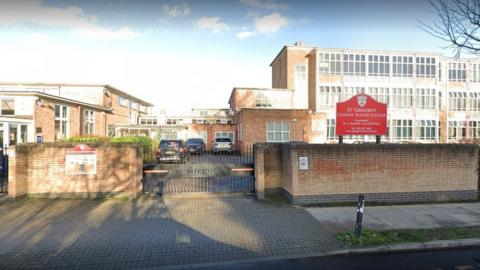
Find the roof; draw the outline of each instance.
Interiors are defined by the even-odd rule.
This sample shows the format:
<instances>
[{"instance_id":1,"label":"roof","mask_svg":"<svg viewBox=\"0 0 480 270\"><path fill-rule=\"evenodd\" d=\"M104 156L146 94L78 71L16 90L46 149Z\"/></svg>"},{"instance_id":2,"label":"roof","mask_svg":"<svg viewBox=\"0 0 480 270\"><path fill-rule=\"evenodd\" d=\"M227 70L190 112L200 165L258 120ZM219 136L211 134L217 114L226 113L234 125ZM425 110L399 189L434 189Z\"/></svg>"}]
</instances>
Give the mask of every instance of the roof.
<instances>
[{"instance_id":1,"label":"roof","mask_svg":"<svg viewBox=\"0 0 480 270\"><path fill-rule=\"evenodd\" d=\"M323 48L314 46L292 45L284 45L280 51L277 54L270 64L271 67L273 64L285 50L289 49L318 50L322 51L341 52L364 53L369 54L367 53L376 54L388 54L411 55L415 55L413 54L428 56L434 56L439 57L445 59L458 60L454 57L450 57L446 56L442 53L437 52L419 51L406 51L390 50L368 49L343 48ZM460 60L471 61L478 60L478 58L472 57L466 57L458 59Z\"/></svg>"},{"instance_id":2,"label":"roof","mask_svg":"<svg viewBox=\"0 0 480 270\"><path fill-rule=\"evenodd\" d=\"M289 91L293 92L294 91L293 89L283 88L262 88L244 87L234 87L231 92L228 103L231 104L231 101L233 94L236 90L240 90L261 91Z\"/></svg>"},{"instance_id":3,"label":"roof","mask_svg":"<svg viewBox=\"0 0 480 270\"><path fill-rule=\"evenodd\" d=\"M0 91L1 96L2 95L13 96L33 96L42 97L48 99L60 101L65 103L76 104L81 105L85 107L92 108L99 110L108 111L112 111L112 109L106 107L93 104L70 99L44 93L35 91Z\"/></svg>"},{"instance_id":4,"label":"roof","mask_svg":"<svg viewBox=\"0 0 480 270\"><path fill-rule=\"evenodd\" d=\"M5 85L28 86L51 86L60 87L64 86L91 87L101 87L106 88L116 93L134 100L145 105L149 106L153 106L153 104L143 100L119 89L108 84L100 84L78 83L57 83L35 82L11 82L5 81L7 82L0 82L0 85Z\"/></svg>"}]
</instances>

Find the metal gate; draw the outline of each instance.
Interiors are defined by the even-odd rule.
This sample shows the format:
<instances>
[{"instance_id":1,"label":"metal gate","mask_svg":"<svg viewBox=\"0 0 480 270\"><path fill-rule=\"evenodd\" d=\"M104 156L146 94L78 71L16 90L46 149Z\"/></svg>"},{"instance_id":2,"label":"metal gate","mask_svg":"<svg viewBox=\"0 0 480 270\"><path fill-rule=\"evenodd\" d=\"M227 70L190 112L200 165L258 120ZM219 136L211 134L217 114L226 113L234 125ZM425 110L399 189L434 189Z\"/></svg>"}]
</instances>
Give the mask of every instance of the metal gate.
<instances>
[{"instance_id":1,"label":"metal gate","mask_svg":"<svg viewBox=\"0 0 480 270\"><path fill-rule=\"evenodd\" d=\"M6 193L8 190L8 155L6 149L0 151L0 193Z\"/></svg>"},{"instance_id":2,"label":"metal gate","mask_svg":"<svg viewBox=\"0 0 480 270\"><path fill-rule=\"evenodd\" d=\"M185 159L184 163L179 164L161 163L162 164L154 163L144 165L143 186L144 193L158 195L189 193L209 193L213 192L232 193L253 193L254 187L253 152L250 148L232 153L222 153L204 152L200 154L190 155Z\"/></svg>"}]
</instances>

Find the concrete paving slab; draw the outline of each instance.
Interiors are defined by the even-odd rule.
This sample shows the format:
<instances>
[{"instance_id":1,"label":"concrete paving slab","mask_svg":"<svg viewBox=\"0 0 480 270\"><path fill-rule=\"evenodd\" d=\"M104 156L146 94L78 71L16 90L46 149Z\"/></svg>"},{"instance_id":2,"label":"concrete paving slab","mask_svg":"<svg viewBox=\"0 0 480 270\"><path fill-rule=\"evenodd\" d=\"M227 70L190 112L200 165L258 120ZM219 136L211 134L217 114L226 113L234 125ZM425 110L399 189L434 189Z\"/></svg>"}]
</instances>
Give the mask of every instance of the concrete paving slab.
<instances>
[{"instance_id":1,"label":"concrete paving slab","mask_svg":"<svg viewBox=\"0 0 480 270\"><path fill-rule=\"evenodd\" d=\"M369 229L383 230L390 229L427 228L449 227L462 226L471 226L480 225L480 203L457 203L453 204L434 204L412 205L380 206L366 206L364 213L363 227ZM322 208L321 212L317 212L317 208L306 208L319 222L326 221L326 215L320 215L315 213L328 213L328 217L329 227L335 225L330 223L337 221L339 226L351 228L355 221L355 207L330 207L328 208Z\"/></svg>"}]
</instances>

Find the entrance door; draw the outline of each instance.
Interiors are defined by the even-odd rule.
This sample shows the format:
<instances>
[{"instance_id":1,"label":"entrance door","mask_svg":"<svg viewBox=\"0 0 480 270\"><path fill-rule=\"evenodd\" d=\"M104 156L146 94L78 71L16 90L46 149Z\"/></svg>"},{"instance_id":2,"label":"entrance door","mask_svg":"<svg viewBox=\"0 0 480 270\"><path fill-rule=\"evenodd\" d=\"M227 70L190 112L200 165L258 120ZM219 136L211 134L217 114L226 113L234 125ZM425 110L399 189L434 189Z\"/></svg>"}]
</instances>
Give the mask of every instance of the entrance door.
<instances>
[{"instance_id":1,"label":"entrance door","mask_svg":"<svg viewBox=\"0 0 480 270\"><path fill-rule=\"evenodd\" d=\"M16 125L11 124L10 127L9 141L9 145L16 145L18 141L18 126Z\"/></svg>"}]
</instances>

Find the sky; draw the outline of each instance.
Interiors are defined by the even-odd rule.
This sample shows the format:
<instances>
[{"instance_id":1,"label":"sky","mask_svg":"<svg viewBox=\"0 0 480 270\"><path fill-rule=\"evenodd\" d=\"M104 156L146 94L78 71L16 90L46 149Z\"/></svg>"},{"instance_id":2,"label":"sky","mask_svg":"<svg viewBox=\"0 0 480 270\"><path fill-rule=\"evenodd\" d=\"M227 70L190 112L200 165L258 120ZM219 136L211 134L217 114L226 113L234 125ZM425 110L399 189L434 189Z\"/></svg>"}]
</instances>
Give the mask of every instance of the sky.
<instances>
[{"instance_id":1,"label":"sky","mask_svg":"<svg viewBox=\"0 0 480 270\"><path fill-rule=\"evenodd\" d=\"M300 40L307 45L327 48L352 48L440 52L452 56L454 51L445 48L448 44L433 37L419 28L420 22L429 23L436 19L428 0L325 0L321 1L281 0L153 1L144 0L130 1L91 0L73 1L47 0L0 0L0 81L84 83L110 84L167 110L170 115L187 115L191 108L226 108L233 87L271 87L271 62L284 45L291 45Z\"/></svg>"}]
</instances>

